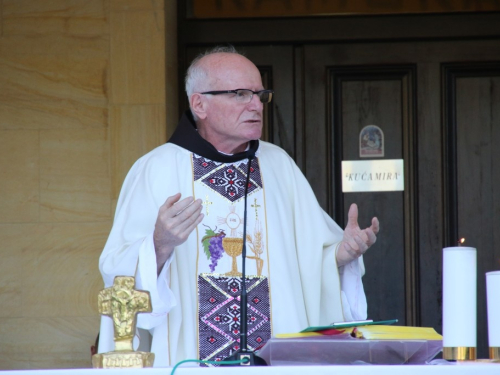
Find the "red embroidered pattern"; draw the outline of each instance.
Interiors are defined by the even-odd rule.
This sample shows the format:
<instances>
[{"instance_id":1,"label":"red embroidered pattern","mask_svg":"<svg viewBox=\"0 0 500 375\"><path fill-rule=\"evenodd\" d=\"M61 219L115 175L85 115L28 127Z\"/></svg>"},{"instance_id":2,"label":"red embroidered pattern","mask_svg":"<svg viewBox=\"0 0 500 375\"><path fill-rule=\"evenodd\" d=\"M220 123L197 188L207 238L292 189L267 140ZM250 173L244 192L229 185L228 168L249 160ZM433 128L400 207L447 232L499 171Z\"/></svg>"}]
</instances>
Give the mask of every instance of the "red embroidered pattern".
<instances>
[{"instance_id":1,"label":"red embroidered pattern","mask_svg":"<svg viewBox=\"0 0 500 375\"><path fill-rule=\"evenodd\" d=\"M240 304L239 300L240 290L242 280L238 277L231 277L215 274L202 274L198 276L199 306L199 358L203 360L219 361L224 359L239 349L240 319ZM254 350L265 344L271 335L269 291L268 279L264 276L247 276L248 305L248 348Z\"/></svg>"}]
</instances>

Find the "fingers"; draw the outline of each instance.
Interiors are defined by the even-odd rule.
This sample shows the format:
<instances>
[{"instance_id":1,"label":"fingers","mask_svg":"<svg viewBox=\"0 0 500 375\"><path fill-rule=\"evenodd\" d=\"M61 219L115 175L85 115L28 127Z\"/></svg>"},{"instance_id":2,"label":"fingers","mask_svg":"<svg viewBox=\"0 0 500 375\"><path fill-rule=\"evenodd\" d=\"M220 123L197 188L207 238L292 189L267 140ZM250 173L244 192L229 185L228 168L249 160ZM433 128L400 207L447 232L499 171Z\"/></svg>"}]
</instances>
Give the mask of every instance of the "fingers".
<instances>
[{"instance_id":1,"label":"fingers","mask_svg":"<svg viewBox=\"0 0 500 375\"><path fill-rule=\"evenodd\" d=\"M176 232L182 237L181 233L185 232L188 228L192 227L188 234L195 228L197 224L193 225L195 222L200 221L205 216L201 213L202 207L201 200L196 200L190 205L177 215L172 218L173 227L176 228Z\"/></svg>"},{"instance_id":2,"label":"fingers","mask_svg":"<svg viewBox=\"0 0 500 375\"><path fill-rule=\"evenodd\" d=\"M368 228L364 230L367 239L366 242L367 246L369 247L373 245L376 241L376 235L371 228Z\"/></svg>"},{"instance_id":3,"label":"fingers","mask_svg":"<svg viewBox=\"0 0 500 375\"><path fill-rule=\"evenodd\" d=\"M172 207L169 211L169 216L173 218L177 218L181 221L184 221L191 217L195 212L201 212L202 207L202 203L201 199L194 200L190 197L179 202Z\"/></svg>"},{"instance_id":4,"label":"fingers","mask_svg":"<svg viewBox=\"0 0 500 375\"><path fill-rule=\"evenodd\" d=\"M352 203L348 212L348 221L347 226L358 226L358 208L356 204L354 202L353 205Z\"/></svg>"},{"instance_id":5,"label":"fingers","mask_svg":"<svg viewBox=\"0 0 500 375\"><path fill-rule=\"evenodd\" d=\"M198 217L194 218L194 219L184 230L184 231L180 233L181 237L188 239L187 238L192 231L200 224L204 217L205 216L201 213L199 213Z\"/></svg>"},{"instance_id":6,"label":"fingers","mask_svg":"<svg viewBox=\"0 0 500 375\"><path fill-rule=\"evenodd\" d=\"M166 216L170 217L174 217L180 215L184 210L190 206L195 202L193 197L188 197L180 200L181 195L182 194L178 193L173 196L167 198L166 202L161 206L160 210L165 212ZM200 204L201 206L201 200L198 200Z\"/></svg>"},{"instance_id":7,"label":"fingers","mask_svg":"<svg viewBox=\"0 0 500 375\"><path fill-rule=\"evenodd\" d=\"M345 264L363 255L368 249L371 246L375 243L377 238L376 236L379 231L379 220L375 217L372 219L371 226L363 230L359 227L358 220L358 209L357 205L353 203L350 207L348 214L348 222L344 231L343 245L339 254L338 252L337 260L340 265Z\"/></svg>"},{"instance_id":8,"label":"fingers","mask_svg":"<svg viewBox=\"0 0 500 375\"><path fill-rule=\"evenodd\" d=\"M359 235L357 235L345 242L345 243L350 247L345 249L349 251L349 253L350 253L356 257L356 258L362 255L366 252L370 245L368 244L366 240Z\"/></svg>"},{"instance_id":9,"label":"fingers","mask_svg":"<svg viewBox=\"0 0 500 375\"><path fill-rule=\"evenodd\" d=\"M375 235L378 234L379 230L379 222L378 218L374 217L373 219L372 217L372 222L371 229Z\"/></svg>"},{"instance_id":10,"label":"fingers","mask_svg":"<svg viewBox=\"0 0 500 375\"><path fill-rule=\"evenodd\" d=\"M173 206L176 202L178 202L181 196L181 193L178 193L168 198L167 199L163 205L164 206L167 208L169 208Z\"/></svg>"},{"instance_id":11,"label":"fingers","mask_svg":"<svg viewBox=\"0 0 500 375\"><path fill-rule=\"evenodd\" d=\"M358 258L366 252L368 248L368 246L358 235L348 240L343 241L341 247L336 255L337 266L343 266Z\"/></svg>"},{"instance_id":12,"label":"fingers","mask_svg":"<svg viewBox=\"0 0 500 375\"><path fill-rule=\"evenodd\" d=\"M201 199L194 200L192 196L180 200L182 194L178 193L168 198L159 210L153 238L155 243L155 248L159 251L165 253L171 253L175 247L185 242L191 233L202 220L204 216L201 212L203 206Z\"/></svg>"}]
</instances>

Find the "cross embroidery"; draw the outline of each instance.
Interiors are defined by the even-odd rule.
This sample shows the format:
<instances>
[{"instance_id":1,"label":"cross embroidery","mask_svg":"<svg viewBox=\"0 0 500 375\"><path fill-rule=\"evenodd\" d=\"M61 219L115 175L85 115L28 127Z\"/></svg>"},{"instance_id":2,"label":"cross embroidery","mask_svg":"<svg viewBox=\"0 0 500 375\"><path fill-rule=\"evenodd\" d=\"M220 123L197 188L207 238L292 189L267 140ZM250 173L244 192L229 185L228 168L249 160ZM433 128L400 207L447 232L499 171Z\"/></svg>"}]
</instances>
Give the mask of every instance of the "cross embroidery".
<instances>
[{"instance_id":1,"label":"cross embroidery","mask_svg":"<svg viewBox=\"0 0 500 375\"><path fill-rule=\"evenodd\" d=\"M209 214L209 205L210 205L214 204L208 200L208 195L206 195L205 201L203 201L204 206L205 204L206 212L207 217Z\"/></svg>"},{"instance_id":2,"label":"cross embroidery","mask_svg":"<svg viewBox=\"0 0 500 375\"><path fill-rule=\"evenodd\" d=\"M258 199L254 198L254 204L253 204L250 206L255 208L256 220L258 219L258 208L261 207L261 206L257 204L257 200Z\"/></svg>"}]
</instances>

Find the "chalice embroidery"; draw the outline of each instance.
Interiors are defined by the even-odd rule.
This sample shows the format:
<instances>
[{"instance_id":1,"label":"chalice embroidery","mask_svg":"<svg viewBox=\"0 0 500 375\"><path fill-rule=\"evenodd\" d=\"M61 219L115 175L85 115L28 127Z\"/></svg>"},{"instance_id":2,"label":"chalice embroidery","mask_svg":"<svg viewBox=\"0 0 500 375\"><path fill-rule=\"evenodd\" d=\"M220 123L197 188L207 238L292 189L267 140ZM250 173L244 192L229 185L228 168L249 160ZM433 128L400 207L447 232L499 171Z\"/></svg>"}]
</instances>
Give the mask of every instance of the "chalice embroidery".
<instances>
[{"instance_id":1,"label":"chalice embroidery","mask_svg":"<svg viewBox=\"0 0 500 375\"><path fill-rule=\"evenodd\" d=\"M226 233L222 229L218 230L216 226L214 230L208 226L203 224L206 227L205 234L201 241L203 245L204 252L207 258L210 262L209 267L211 272L213 273L224 253L230 256L232 260L231 270L223 275L227 276L238 277L242 275L238 270L237 259L242 253L243 239L235 237L226 237Z\"/></svg>"},{"instance_id":2,"label":"chalice embroidery","mask_svg":"<svg viewBox=\"0 0 500 375\"><path fill-rule=\"evenodd\" d=\"M237 261L237 257L241 255L242 253L243 239L234 237L226 237L222 239L222 246L226 254L232 257L232 266L230 271L223 275L233 277L238 277L242 276L242 273L238 271Z\"/></svg>"},{"instance_id":3,"label":"chalice embroidery","mask_svg":"<svg viewBox=\"0 0 500 375\"><path fill-rule=\"evenodd\" d=\"M201 241L203 245L204 252L207 258L210 262L209 267L211 272L214 273L219 261L225 253L232 258L231 270L223 275L235 277L241 276L241 272L238 271L237 261L237 257L242 254L243 239L235 237L226 237L225 231L221 229L217 231L217 226L213 231L209 226L202 224L207 228ZM260 222L257 219L255 226L253 236L247 233L246 240L253 255L247 255L247 259L253 259L256 263L257 275L261 277L264 263L262 256L264 249L264 244L262 231Z\"/></svg>"}]
</instances>

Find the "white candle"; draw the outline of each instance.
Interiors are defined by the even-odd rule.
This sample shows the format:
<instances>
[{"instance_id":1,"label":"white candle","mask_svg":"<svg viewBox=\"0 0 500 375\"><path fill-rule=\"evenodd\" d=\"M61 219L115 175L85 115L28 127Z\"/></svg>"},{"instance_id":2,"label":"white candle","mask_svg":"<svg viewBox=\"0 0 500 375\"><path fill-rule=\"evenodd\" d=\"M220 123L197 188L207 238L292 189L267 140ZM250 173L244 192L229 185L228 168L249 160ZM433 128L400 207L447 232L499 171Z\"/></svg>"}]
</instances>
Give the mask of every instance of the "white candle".
<instances>
[{"instance_id":1,"label":"white candle","mask_svg":"<svg viewBox=\"0 0 500 375\"><path fill-rule=\"evenodd\" d=\"M486 273L487 295L488 328L489 347L500 347L500 271L495 271Z\"/></svg>"},{"instance_id":2,"label":"white candle","mask_svg":"<svg viewBox=\"0 0 500 375\"><path fill-rule=\"evenodd\" d=\"M476 307L477 301L476 288L477 280L476 249L471 247L448 247L443 249L443 347L476 347L477 342L476 333L477 320Z\"/></svg>"}]
</instances>

